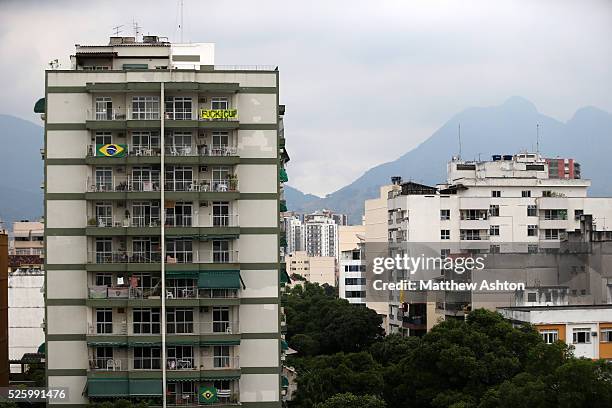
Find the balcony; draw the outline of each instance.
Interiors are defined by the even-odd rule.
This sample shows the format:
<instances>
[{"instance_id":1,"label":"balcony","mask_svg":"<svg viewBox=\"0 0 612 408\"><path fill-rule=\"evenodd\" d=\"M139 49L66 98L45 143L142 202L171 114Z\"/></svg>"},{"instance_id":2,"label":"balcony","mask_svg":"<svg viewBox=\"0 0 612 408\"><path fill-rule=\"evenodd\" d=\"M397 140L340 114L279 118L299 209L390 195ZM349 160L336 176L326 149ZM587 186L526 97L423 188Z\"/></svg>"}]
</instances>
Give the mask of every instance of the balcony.
<instances>
[{"instance_id":1,"label":"balcony","mask_svg":"<svg viewBox=\"0 0 612 408\"><path fill-rule=\"evenodd\" d=\"M482 241L489 240L489 229L483 229L465 230L461 229L460 232L460 241Z\"/></svg>"},{"instance_id":2,"label":"balcony","mask_svg":"<svg viewBox=\"0 0 612 408\"><path fill-rule=\"evenodd\" d=\"M160 191L160 182L158 177L153 177L145 179L127 176L117 176L113 177L97 178L88 177L86 187L86 192L156 192Z\"/></svg>"},{"instance_id":3,"label":"balcony","mask_svg":"<svg viewBox=\"0 0 612 408\"><path fill-rule=\"evenodd\" d=\"M99 108L97 109L88 109L86 119L88 121L115 121L138 120L160 120L160 111L153 109L135 110L131 108Z\"/></svg>"},{"instance_id":4,"label":"balcony","mask_svg":"<svg viewBox=\"0 0 612 408\"><path fill-rule=\"evenodd\" d=\"M181 336L217 335L240 334L240 326L238 320L232 321L204 321L190 322L169 322L166 326L166 332L168 336L180 335ZM88 336L143 336L149 338L152 336L161 336L161 322L126 323L128 322L112 323L93 323L88 324L87 331Z\"/></svg>"},{"instance_id":5,"label":"balcony","mask_svg":"<svg viewBox=\"0 0 612 408\"><path fill-rule=\"evenodd\" d=\"M161 294L161 286L149 287L110 286L100 285L96 285L88 287L88 299L143 299L154 298L159 299ZM166 299L202 299L206 300L211 299L215 300L230 299L239 299L239 294L237 289L202 289L194 285L195 286L183 287L166 286ZM173 279L172 276L166 276L167 281Z\"/></svg>"},{"instance_id":6,"label":"balcony","mask_svg":"<svg viewBox=\"0 0 612 408\"><path fill-rule=\"evenodd\" d=\"M165 155L170 158L175 157L233 157L237 156L237 148L232 146L209 146L202 143L197 145L187 145L165 146ZM92 145L87 146L86 158L96 158L139 157L161 157L161 150L160 146L148 146L132 144L113 144L120 147L120 153L110 155L100 150L104 145Z\"/></svg>"},{"instance_id":7,"label":"balcony","mask_svg":"<svg viewBox=\"0 0 612 408\"><path fill-rule=\"evenodd\" d=\"M167 369L171 371L192 371L215 370L236 370L240 369L239 357L221 356L201 356L197 355L193 357L174 358L172 357L167 358ZM114 358L90 358L89 363L89 367L90 371L100 371L104 372L111 371L122 371L161 370L160 359L153 359L151 363L143 367L142 363L132 358Z\"/></svg>"},{"instance_id":8,"label":"balcony","mask_svg":"<svg viewBox=\"0 0 612 408\"><path fill-rule=\"evenodd\" d=\"M180 251L166 252L166 264L203 263L239 263L239 254L238 250L222 250L216 251L206 250L196 251ZM161 252L138 252L116 251L110 251L104 252L94 251L88 253L88 258L87 262L90 264L136 264L161 263Z\"/></svg>"},{"instance_id":9,"label":"balcony","mask_svg":"<svg viewBox=\"0 0 612 408\"><path fill-rule=\"evenodd\" d=\"M237 179L220 179L216 180L212 179L191 179L189 180L178 180L166 181L165 185L166 191L173 192L237 192L239 188L238 181Z\"/></svg>"}]
</instances>

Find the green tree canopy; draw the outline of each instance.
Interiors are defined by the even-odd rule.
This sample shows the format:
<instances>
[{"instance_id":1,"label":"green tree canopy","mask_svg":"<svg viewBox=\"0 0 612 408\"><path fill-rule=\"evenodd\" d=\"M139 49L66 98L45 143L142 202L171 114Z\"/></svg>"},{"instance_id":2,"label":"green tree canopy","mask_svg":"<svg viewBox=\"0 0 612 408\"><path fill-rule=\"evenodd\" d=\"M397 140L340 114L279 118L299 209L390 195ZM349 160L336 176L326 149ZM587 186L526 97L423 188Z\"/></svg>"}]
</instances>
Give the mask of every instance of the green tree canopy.
<instances>
[{"instance_id":1,"label":"green tree canopy","mask_svg":"<svg viewBox=\"0 0 612 408\"><path fill-rule=\"evenodd\" d=\"M341 394L337 394L331 397L322 403L315 405L315 408L386 408L387 406L385 402L378 397L370 395L360 395L358 396L351 393L345 393Z\"/></svg>"}]
</instances>

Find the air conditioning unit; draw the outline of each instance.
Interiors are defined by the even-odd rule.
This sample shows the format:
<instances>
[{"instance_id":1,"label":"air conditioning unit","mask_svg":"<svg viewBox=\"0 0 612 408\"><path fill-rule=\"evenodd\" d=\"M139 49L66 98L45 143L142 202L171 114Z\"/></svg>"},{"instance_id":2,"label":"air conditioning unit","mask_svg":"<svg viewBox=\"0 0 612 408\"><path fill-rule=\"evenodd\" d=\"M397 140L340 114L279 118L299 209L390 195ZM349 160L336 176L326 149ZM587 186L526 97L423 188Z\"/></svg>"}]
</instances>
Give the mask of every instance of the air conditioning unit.
<instances>
[{"instance_id":1,"label":"air conditioning unit","mask_svg":"<svg viewBox=\"0 0 612 408\"><path fill-rule=\"evenodd\" d=\"M208 201L202 201L201 203L200 201L200 206L203 207L208 207L209 205Z\"/></svg>"},{"instance_id":2,"label":"air conditioning unit","mask_svg":"<svg viewBox=\"0 0 612 408\"><path fill-rule=\"evenodd\" d=\"M198 102L201 103L205 103L207 102L207 98L205 97L200 97L199 99L198 97Z\"/></svg>"},{"instance_id":3,"label":"air conditioning unit","mask_svg":"<svg viewBox=\"0 0 612 408\"><path fill-rule=\"evenodd\" d=\"M118 314L124 314L125 312L125 308L118 308L117 311Z\"/></svg>"},{"instance_id":4,"label":"air conditioning unit","mask_svg":"<svg viewBox=\"0 0 612 408\"><path fill-rule=\"evenodd\" d=\"M202 172L207 172L208 169L207 166L199 166L199 171Z\"/></svg>"}]
</instances>

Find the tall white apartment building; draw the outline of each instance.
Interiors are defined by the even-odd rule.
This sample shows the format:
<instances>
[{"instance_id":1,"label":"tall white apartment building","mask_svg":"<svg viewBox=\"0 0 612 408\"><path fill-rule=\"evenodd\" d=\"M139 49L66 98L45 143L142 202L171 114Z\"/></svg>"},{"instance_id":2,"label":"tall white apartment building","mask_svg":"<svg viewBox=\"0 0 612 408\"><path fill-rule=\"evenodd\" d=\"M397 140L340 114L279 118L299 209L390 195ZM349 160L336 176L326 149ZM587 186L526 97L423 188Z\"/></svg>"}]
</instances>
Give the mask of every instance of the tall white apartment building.
<instances>
[{"instance_id":1,"label":"tall white apartment building","mask_svg":"<svg viewBox=\"0 0 612 408\"><path fill-rule=\"evenodd\" d=\"M280 131L279 72L273 67L224 67L214 66L214 44L172 44L154 36L145 36L141 42L131 37L113 37L107 45L77 45L71 69L46 71L45 97L34 108L45 118L45 202L46 338L48 387L68 387L70 400L64 403L73 406L115 397L156 399L160 404L189 406L214 403L220 406L281 407L279 273L280 147L285 145Z\"/></svg>"},{"instance_id":2,"label":"tall white apartment building","mask_svg":"<svg viewBox=\"0 0 612 408\"><path fill-rule=\"evenodd\" d=\"M366 238L365 234L366 228L364 224L351 226L345 225L339 225L339 244L340 258L338 262L338 281L339 297L346 299L351 303L365 305L366 301L366 288L364 250L363 248Z\"/></svg>"},{"instance_id":3,"label":"tall white apartment building","mask_svg":"<svg viewBox=\"0 0 612 408\"><path fill-rule=\"evenodd\" d=\"M287 253L292 254L298 251L303 251L305 247L305 229L303 223L299 218L294 216L284 218L286 236L287 244Z\"/></svg>"},{"instance_id":4,"label":"tall white apartment building","mask_svg":"<svg viewBox=\"0 0 612 408\"><path fill-rule=\"evenodd\" d=\"M514 155L495 155L491 161L465 161L454 157L448 164L447 182L433 187L410 182L403 183L397 177L387 199L387 230L389 244L423 243L439 249L441 255L473 253L546 253L557 248L569 233L580 230L585 215L592 219L593 231L612 235L612 198L587 197L589 179L549 177L549 163L536 153L523 153ZM389 320L401 319L397 325L400 331L422 334L441 317L462 317L468 304L474 307L514 306L518 303L513 293L500 298L500 304L479 304L467 294L467 298L453 301L436 299L412 301L407 298L408 310L402 313L398 303L389 305ZM532 292L541 292L543 283L536 278L526 275L528 286L523 301L532 300ZM568 289L553 287L559 282L554 282L549 289L556 295ZM443 311L433 312L441 306ZM594 299L603 297L596 293ZM553 304L551 300L542 304Z\"/></svg>"},{"instance_id":5,"label":"tall white apartment building","mask_svg":"<svg viewBox=\"0 0 612 408\"><path fill-rule=\"evenodd\" d=\"M339 246L338 225L330 213L322 213L317 212L304 216L304 221L294 216L285 219L285 227L287 235L287 252L290 254L299 251L305 251L310 256L321 256L339 258Z\"/></svg>"}]
</instances>

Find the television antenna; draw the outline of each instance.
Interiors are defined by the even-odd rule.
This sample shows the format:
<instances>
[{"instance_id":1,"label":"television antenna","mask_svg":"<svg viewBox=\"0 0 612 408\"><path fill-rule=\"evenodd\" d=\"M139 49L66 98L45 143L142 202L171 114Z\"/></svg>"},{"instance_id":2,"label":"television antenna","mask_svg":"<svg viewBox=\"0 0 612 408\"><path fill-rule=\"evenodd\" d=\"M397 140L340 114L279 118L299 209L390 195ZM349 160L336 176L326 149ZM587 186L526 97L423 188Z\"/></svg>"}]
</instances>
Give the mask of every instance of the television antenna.
<instances>
[{"instance_id":1,"label":"television antenna","mask_svg":"<svg viewBox=\"0 0 612 408\"><path fill-rule=\"evenodd\" d=\"M458 158L461 159L462 149L461 132L461 126L459 122L458 127L458 136L459 150L459 154Z\"/></svg>"},{"instance_id":2,"label":"television antenna","mask_svg":"<svg viewBox=\"0 0 612 408\"><path fill-rule=\"evenodd\" d=\"M540 154L539 153L539 142L540 136L539 131L540 125L538 124L540 123L536 124L536 153Z\"/></svg>"},{"instance_id":3,"label":"television antenna","mask_svg":"<svg viewBox=\"0 0 612 408\"><path fill-rule=\"evenodd\" d=\"M125 25L120 25L112 27L114 36L119 36L119 34L123 31L122 28Z\"/></svg>"},{"instance_id":4,"label":"television antenna","mask_svg":"<svg viewBox=\"0 0 612 408\"><path fill-rule=\"evenodd\" d=\"M142 27L138 24L138 22L133 19L132 23L133 27L135 40L138 41L138 37L141 32L142 31L140 31Z\"/></svg>"},{"instance_id":5,"label":"television antenna","mask_svg":"<svg viewBox=\"0 0 612 408\"><path fill-rule=\"evenodd\" d=\"M183 43L184 20L183 18L184 4L184 0L179 0L179 12L180 18L179 27L180 39L180 43Z\"/></svg>"},{"instance_id":6,"label":"television antenna","mask_svg":"<svg viewBox=\"0 0 612 408\"><path fill-rule=\"evenodd\" d=\"M59 61L58 59L54 59L49 62L48 65L51 70L55 70L59 69L60 66Z\"/></svg>"}]
</instances>

